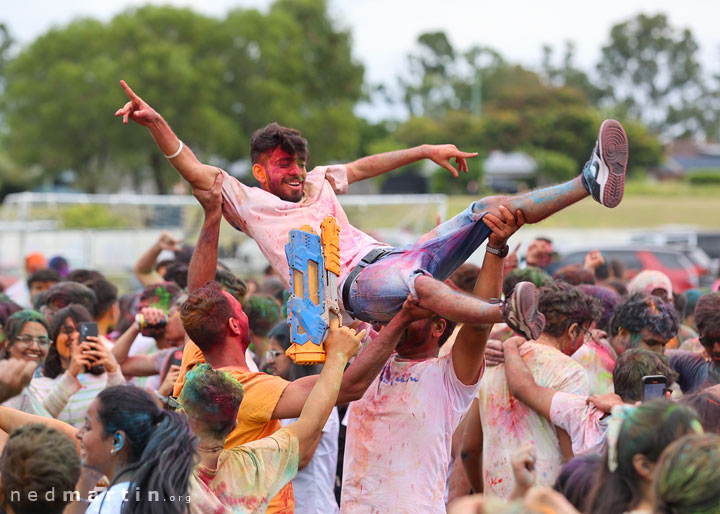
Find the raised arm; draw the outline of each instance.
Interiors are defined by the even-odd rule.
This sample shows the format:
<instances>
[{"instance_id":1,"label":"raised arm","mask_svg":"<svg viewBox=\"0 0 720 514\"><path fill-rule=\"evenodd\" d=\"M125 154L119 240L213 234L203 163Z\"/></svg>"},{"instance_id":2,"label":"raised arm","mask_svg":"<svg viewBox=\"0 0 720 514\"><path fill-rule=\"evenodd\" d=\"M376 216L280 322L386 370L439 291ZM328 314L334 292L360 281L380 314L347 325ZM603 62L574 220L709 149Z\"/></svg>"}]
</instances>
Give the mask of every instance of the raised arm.
<instances>
[{"instance_id":1,"label":"raised arm","mask_svg":"<svg viewBox=\"0 0 720 514\"><path fill-rule=\"evenodd\" d=\"M348 183L352 183L377 176L423 159L429 159L452 173L456 177L460 176L457 171L468 172L466 159L476 157L478 153L460 152L454 145L447 144L445 145L424 145L408 149L383 153L365 157L347 164ZM449 161L454 158L456 162L457 170Z\"/></svg>"},{"instance_id":2,"label":"raised arm","mask_svg":"<svg viewBox=\"0 0 720 514\"><path fill-rule=\"evenodd\" d=\"M218 168L200 163L188 146L183 144L174 133L163 117L132 91L125 81L119 82L130 100L121 108L116 111L115 116L122 116L123 123L127 124L130 119L143 126L147 127L159 148L185 180L189 182L193 188L208 190L212 185L216 175L221 172Z\"/></svg>"},{"instance_id":3,"label":"raised arm","mask_svg":"<svg viewBox=\"0 0 720 514\"><path fill-rule=\"evenodd\" d=\"M337 401L338 404L346 403L361 398L366 390L373 381L393 352L404 330L414 321L432 316L431 312L417 307L410 297L404 304L401 310L362 351L348 368L343 377ZM309 394L318 379L317 375L300 378L290 383L285 389L273 413L273 419L284 419L297 417L305 404Z\"/></svg>"},{"instance_id":4,"label":"raised arm","mask_svg":"<svg viewBox=\"0 0 720 514\"><path fill-rule=\"evenodd\" d=\"M338 401L341 404L360 399L382 369L388 359L394 351L403 333L412 322L433 317L433 313L418 306L413 297L408 297L398 313L380 332L372 341L358 356L348 368L344 374Z\"/></svg>"},{"instance_id":5,"label":"raised arm","mask_svg":"<svg viewBox=\"0 0 720 514\"><path fill-rule=\"evenodd\" d=\"M470 385L476 383L482 368L485 348L491 330L493 325L473 325L465 323L461 328L452 350L454 371L457 377L463 384ZM490 253L486 253L473 293L477 297L487 300L500 297L502 293L503 267L503 258ZM515 217L505 206L500 206L499 210L504 219L499 218L491 214L486 214L482 221L492 230L488 240L488 245L497 248L503 248L507 243L507 239L523 225L525 221L522 212L518 210Z\"/></svg>"},{"instance_id":6,"label":"raised arm","mask_svg":"<svg viewBox=\"0 0 720 514\"><path fill-rule=\"evenodd\" d=\"M550 419L550 414L552 399L556 392L555 390L537 385L530 371L524 362L518 350L518 341L524 340L520 337L512 337L503 344L506 377L509 389L512 394L523 403L545 418Z\"/></svg>"},{"instance_id":7,"label":"raised arm","mask_svg":"<svg viewBox=\"0 0 720 514\"><path fill-rule=\"evenodd\" d=\"M78 430L70 425L56 419L26 413L7 407L0 406L0 429L9 434L19 427L29 423L39 423L56 429L65 434L72 439L79 451L79 441L74 437Z\"/></svg>"},{"instance_id":8,"label":"raised arm","mask_svg":"<svg viewBox=\"0 0 720 514\"><path fill-rule=\"evenodd\" d=\"M193 187L193 193L203 208L205 217L197 243L190 262L188 274L188 291L192 292L207 282L214 280L217 268L219 235L222 216L222 188L223 174L218 174L214 179L211 187L206 190L199 190Z\"/></svg>"},{"instance_id":9,"label":"raised arm","mask_svg":"<svg viewBox=\"0 0 720 514\"><path fill-rule=\"evenodd\" d=\"M144 253L143 253L134 266L133 270L141 285L144 287L162 282L163 278L154 268L158 257L163 250L175 251L180 249L180 240L174 237L169 231L163 230L160 234L157 241Z\"/></svg>"},{"instance_id":10,"label":"raised arm","mask_svg":"<svg viewBox=\"0 0 720 514\"><path fill-rule=\"evenodd\" d=\"M344 369L348 361L358 351L365 331L358 333L347 327L339 327L337 320L331 322L330 333L326 341L326 359L321 372L304 405L298 420L287 427L297 435L299 442L299 458L301 462L308 459L316 447L316 440L322 436L322 430L329 417L336 402Z\"/></svg>"}]
</instances>

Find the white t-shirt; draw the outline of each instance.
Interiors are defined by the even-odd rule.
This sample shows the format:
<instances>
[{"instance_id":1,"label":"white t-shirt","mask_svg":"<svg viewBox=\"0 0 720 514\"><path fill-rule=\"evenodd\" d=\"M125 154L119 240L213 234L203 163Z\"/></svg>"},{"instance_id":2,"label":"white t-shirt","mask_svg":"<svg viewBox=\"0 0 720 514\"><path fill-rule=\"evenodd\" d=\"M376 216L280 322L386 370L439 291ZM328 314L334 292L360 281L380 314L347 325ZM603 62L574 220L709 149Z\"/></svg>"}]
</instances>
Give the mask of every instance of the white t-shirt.
<instances>
[{"instance_id":1,"label":"white t-shirt","mask_svg":"<svg viewBox=\"0 0 720 514\"><path fill-rule=\"evenodd\" d=\"M560 427L568 433L572 441L572 447L574 455L579 455L587 452L602 453L607 427L607 421L611 418L591 404L586 404L586 397L564 392L557 392L552 399L550 413L550 418L553 424Z\"/></svg>"},{"instance_id":2,"label":"white t-shirt","mask_svg":"<svg viewBox=\"0 0 720 514\"><path fill-rule=\"evenodd\" d=\"M154 338L145 336L141 333L138 333L128 352L128 358L137 355L150 355L158 351L157 343ZM152 390L157 390L161 384L160 375L150 375L152 376L132 377L128 381L128 382L138 387L145 388Z\"/></svg>"},{"instance_id":3,"label":"white t-shirt","mask_svg":"<svg viewBox=\"0 0 720 514\"><path fill-rule=\"evenodd\" d=\"M422 361L402 360L394 353L360 400L351 403L345 447L341 512L345 514L366 513L445 513L444 495L451 450L452 435L477 392L480 383L465 385L456 377L451 353L441 358L433 358Z\"/></svg>"},{"instance_id":4,"label":"white t-shirt","mask_svg":"<svg viewBox=\"0 0 720 514\"><path fill-rule=\"evenodd\" d=\"M118 482L109 489L99 494L89 505L85 512L87 514L120 514L130 486L130 482Z\"/></svg>"},{"instance_id":5,"label":"white t-shirt","mask_svg":"<svg viewBox=\"0 0 720 514\"><path fill-rule=\"evenodd\" d=\"M20 278L13 284L6 288L5 293L10 299L25 309L32 308L32 304L30 296L30 292L26 281L24 278Z\"/></svg>"},{"instance_id":6,"label":"white t-shirt","mask_svg":"<svg viewBox=\"0 0 720 514\"><path fill-rule=\"evenodd\" d=\"M322 437L310 461L306 467L298 471L297 475L293 480L293 491L295 503L295 514L337 514L339 510L334 492L338 456L339 418L336 406L332 411L322 431ZM287 426L298 420L297 418L280 420L283 426Z\"/></svg>"},{"instance_id":7,"label":"white t-shirt","mask_svg":"<svg viewBox=\"0 0 720 514\"><path fill-rule=\"evenodd\" d=\"M539 485L552 486L563 465L563 459L556 430L550 421L540 416L510 394L505 375L505 366L501 364L488 369L482 382L478 396L483 435L483 467L484 493L508 499L516 485L511 464L511 457L514 451L525 444L534 443L537 453L537 481ZM520 353L538 385L549 388L585 396L589 396L589 383L586 371L582 366L555 348L528 341L519 348Z\"/></svg>"},{"instance_id":8,"label":"white t-shirt","mask_svg":"<svg viewBox=\"0 0 720 514\"><path fill-rule=\"evenodd\" d=\"M289 289L289 270L285 250L290 231L309 224L319 235L321 222L328 216L334 216L339 228L341 273L338 285L342 283L347 274L373 248L386 246L351 225L336 195L346 193L348 186L347 170L344 165L318 166L308 173L305 181L303 199L299 202L291 202L283 200L271 193L256 187L248 187L226 173L222 188L223 198L223 214L230 225L254 239L262 252L285 285Z\"/></svg>"}]
</instances>

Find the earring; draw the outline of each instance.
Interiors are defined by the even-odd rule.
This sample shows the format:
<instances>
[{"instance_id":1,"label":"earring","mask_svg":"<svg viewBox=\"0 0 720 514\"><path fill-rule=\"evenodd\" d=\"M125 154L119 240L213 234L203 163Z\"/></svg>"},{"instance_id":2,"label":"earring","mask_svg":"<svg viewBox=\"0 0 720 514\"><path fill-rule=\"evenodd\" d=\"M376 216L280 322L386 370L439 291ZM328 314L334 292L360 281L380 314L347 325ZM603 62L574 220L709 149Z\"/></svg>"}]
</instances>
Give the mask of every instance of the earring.
<instances>
[{"instance_id":1,"label":"earring","mask_svg":"<svg viewBox=\"0 0 720 514\"><path fill-rule=\"evenodd\" d=\"M112 455L115 455L117 451L117 448L113 447L110 451L111 456Z\"/></svg>"}]
</instances>

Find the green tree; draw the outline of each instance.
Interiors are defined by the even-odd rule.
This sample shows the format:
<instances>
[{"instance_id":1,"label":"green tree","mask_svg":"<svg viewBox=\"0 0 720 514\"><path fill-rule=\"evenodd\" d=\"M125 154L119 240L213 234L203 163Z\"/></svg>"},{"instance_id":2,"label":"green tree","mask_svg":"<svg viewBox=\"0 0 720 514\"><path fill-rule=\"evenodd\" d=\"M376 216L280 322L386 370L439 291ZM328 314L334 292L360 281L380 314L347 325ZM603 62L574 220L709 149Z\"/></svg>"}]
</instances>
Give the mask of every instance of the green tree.
<instances>
[{"instance_id":1,"label":"green tree","mask_svg":"<svg viewBox=\"0 0 720 514\"><path fill-rule=\"evenodd\" d=\"M217 22L186 9L146 7L119 14L107 24L91 19L76 20L65 27L54 29L37 39L9 63L5 110L9 129L8 141L11 154L22 166L39 165L51 178L66 169L76 170L79 186L90 191L116 188L131 170L137 181L152 178L159 192L166 192L176 176L144 131L124 127L112 114L126 101L118 82L123 77L169 118L187 141L210 151L221 150L232 134L231 121L212 103L223 67L205 36L212 36Z\"/></svg>"},{"instance_id":2,"label":"green tree","mask_svg":"<svg viewBox=\"0 0 720 514\"><path fill-rule=\"evenodd\" d=\"M10 52L13 45L14 41L7 27L4 23L0 22L0 94L3 91L5 68L7 62L9 58Z\"/></svg>"},{"instance_id":3,"label":"green tree","mask_svg":"<svg viewBox=\"0 0 720 514\"><path fill-rule=\"evenodd\" d=\"M635 17L616 25L611 29L609 42L602 50L602 57L597 67L600 84L610 92L609 102L616 105L630 117L642 120L656 131L672 136L683 134L698 124L693 121L696 115L690 107L706 93L702 84L702 72L697 57L698 45L690 29L678 29L669 24L668 17L662 14L652 15L640 14Z\"/></svg>"},{"instance_id":4,"label":"green tree","mask_svg":"<svg viewBox=\"0 0 720 514\"><path fill-rule=\"evenodd\" d=\"M126 100L118 82L122 78L166 118L203 161L223 166L249 155L248 139L252 131L273 120L300 129L310 141L313 160L321 161L354 158L360 144L359 121L352 111L362 92L363 68L352 59L349 31L337 30L324 0L277 0L266 15L255 10L234 10L223 19L202 16L188 9L148 6L119 13L108 24L87 18L51 31L35 40L7 64L8 85L3 108L9 129L6 141L11 156L22 166L39 166L51 178L68 168L77 171L78 185L88 190L113 190L130 176L136 185L152 179L158 192L165 193L178 178L144 130L125 127L112 115Z\"/></svg>"},{"instance_id":5,"label":"green tree","mask_svg":"<svg viewBox=\"0 0 720 514\"><path fill-rule=\"evenodd\" d=\"M403 100L406 107L412 115L440 116L450 109L456 107L452 81L455 70L456 53L446 34L441 31L421 34L417 40L418 47L416 51L408 55L409 75L408 79L400 78L400 84L404 91Z\"/></svg>"},{"instance_id":6,"label":"green tree","mask_svg":"<svg viewBox=\"0 0 720 514\"><path fill-rule=\"evenodd\" d=\"M524 150L539 157L541 178L561 180L579 173L589 156L603 117L593 103L601 93L574 64L574 45L567 44L561 65L554 64L552 50L547 48L542 75L518 65L506 62L500 54L487 47L474 47L464 52L452 48L443 32L420 35L417 53L410 55L410 65L415 71L406 83L406 97L415 98L415 116L399 126L389 138L409 146L429 142L451 142L468 151L477 151L484 155L495 148L504 151ZM662 158L662 145L644 126L621 117L628 126L631 148L630 165L633 171L639 168L658 164ZM479 159L476 163L476 177L465 176L466 184L439 176L433 183L436 190L451 191L459 184L461 191L482 173ZM477 108L480 100L483 108Z\"/></svg>"},{"instance_id":7,"label":"green tree","mask_svg":"<svg viewBox=\"0 0 720 514\"><path fill-rule=\"evenodd\" d=\"M576 164L573 159L562 153L538 148L532 148L527 151L536 160L538 182L545 184L553 184L570 180L578 174L578 170Z\"/></svg>"},{"instance_id":8,"label":"green tree","mask_svg":"<svg viewBox=\"0 0 720 514\"><path fill-rule=\"evenodd\" d=\"M565 41L564 52L558 64L555 64L555 50L549 45L543 45L542 49L543 55L541 67L541 72L546 81L552 85L557 86L568 86L583 92L592 105L598 105L601 98L608 95L610 91L601 88L596 85L583 70L579 69L575 64L575 58L576 46L574 42L570 41Z\"/></svg>"},{"instance_id":9,"label":"green tree","mask_svg":"<svg viewBox=\"0 0 720 514\"><path fill-rule=\"evenodd\" d=\"M349 30L339 29L328 14L326 0L277 0L266 15L254 10L235 9L229 13L221 28L227 50L226 57L228 91L223 100L245 137L238 149L239 157L248 155L247 139L253 131L273 121L299 129L309 141L312 162L319 164L356 157L359 146L361 122L352 110L362 95L364 68L353 57Z\"/></svg>"}]
</instances>

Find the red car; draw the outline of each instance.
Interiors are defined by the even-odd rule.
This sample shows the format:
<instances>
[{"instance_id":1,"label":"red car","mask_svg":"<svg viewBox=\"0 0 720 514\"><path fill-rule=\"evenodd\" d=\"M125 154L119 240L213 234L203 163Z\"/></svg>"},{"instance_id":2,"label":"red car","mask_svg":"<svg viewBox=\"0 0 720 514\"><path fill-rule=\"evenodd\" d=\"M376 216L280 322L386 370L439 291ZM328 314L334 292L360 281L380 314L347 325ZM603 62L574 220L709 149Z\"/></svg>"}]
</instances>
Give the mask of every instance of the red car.
<instances>
[{"instance_id":1,"label":"red car","mask_svg":"<svg viewBox=\"0 0 720 514\"><path fill-rule=\"evenodd\" d=\"M697 288L699 283L697 273L693 264L683 253L675 249L663 247L607 247L591 248L566 253L559 262L560 267L573 264L582 264L588 251L596 249L601 251L607 262L617 259L621 261L625 267L627 279L631 279L642 270L658 270L666 274L671 281L674 293L681 293L688 289Z\"/></svg>"}]
</instances>

